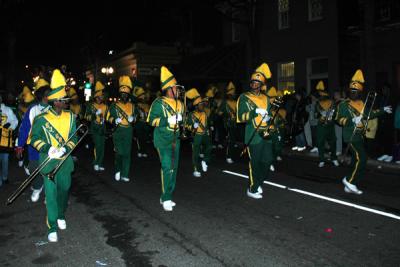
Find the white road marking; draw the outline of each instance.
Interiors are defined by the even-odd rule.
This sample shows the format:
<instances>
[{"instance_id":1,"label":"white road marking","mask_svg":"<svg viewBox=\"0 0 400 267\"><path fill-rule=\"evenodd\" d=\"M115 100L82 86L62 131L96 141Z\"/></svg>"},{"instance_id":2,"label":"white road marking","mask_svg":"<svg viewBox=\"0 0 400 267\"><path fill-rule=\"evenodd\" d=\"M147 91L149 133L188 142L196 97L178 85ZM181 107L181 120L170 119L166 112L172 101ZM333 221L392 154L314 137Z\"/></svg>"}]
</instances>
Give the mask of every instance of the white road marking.
<instances>
[{"instance_id":1,"label":"white road marking","mask_svg":"<svg viewBox=\"0 0 400 267\"><path fill-rule=\"evenodd\" d=\"M369 212L398 220L400 220L400 216L390 213L370 208L349 202L329 197L298 189L288 187L284 185L279 184L268 181L264 181L264 184L266 184L283 189L310 196L312 197L321 199L335 203L350 207ZM248 179L248 175L246 175L226 170L224 170L221 172Z\"/></svg>"}]
</instances>

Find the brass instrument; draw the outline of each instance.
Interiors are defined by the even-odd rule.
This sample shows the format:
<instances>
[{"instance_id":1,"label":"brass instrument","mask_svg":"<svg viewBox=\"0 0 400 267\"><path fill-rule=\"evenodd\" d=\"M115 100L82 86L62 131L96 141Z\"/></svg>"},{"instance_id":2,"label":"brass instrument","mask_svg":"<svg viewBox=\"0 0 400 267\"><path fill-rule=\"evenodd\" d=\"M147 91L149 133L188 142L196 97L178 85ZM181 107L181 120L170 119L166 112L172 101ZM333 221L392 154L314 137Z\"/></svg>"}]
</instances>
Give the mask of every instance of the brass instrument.
<instances>
[{"instance_id":1,"label":"brass instrument","mask_svg":"<svg viewBox=\"0 0 400 267\"><path fill-rule=\"evenodd\" d=\"M13 203L17 197L19 197L22 193L29 185L35 178L47 165L51 160L51 158L47 157L31 174L27 179L22 182L22 183L13 194L12 193L6 202L6 205L9 205ZM88 131L88 127L84 124L81 124L73 133L64 143L58 145L57 148L60 148L66 145L74 136L83 131L83 134L78 141L74 149L71 149L70 151L65 157L56 167L51 173L55 170L53 177L60 167L61 165L76 147L79 142L85 137Z\"/></svg>"},{"instance_id":2,"label":"brass instrument","mask_svg":"<svg viewBox=\"0 0 400 267\"><path fill-rule=\"evenodd\" d=\"M176 85L178 91L178 95L176 100L180 100L183 96L183 106L182 121L179 125L180 135L179 139L184 140L188 139L188 136L186 130L187 112L187 104L186 100L185 87L180 85Z\"/></svg>"},{"instance_id":3,"label":"brass instrument","mask_svg":"<svg viewBox=\"0 0 400 267\"><path fill-rule=\"evenodd\" d=\"M326 125L331 121L332 121L334 113L335 113L335 107L333 99L332 101L331 99L332 103L330 107L327 111L327 114L323 123L325 125Z\"/></svg>"},{"instance_id":4,"label":"brass instrument","mask_svg":"<svg viewBox=\"0 0 400 267\"><path fill-rule=\"evenodd\" d=\"M282 97L278 97L272 102L274 103L271 103L273 111L275 111L275 112L271 120L271 122L269 126L264 130L260 133L262 138L267 139L270 137L270 133L273 128L271 127L274 126L276 117L283 103L283 101Z\"/></svg>"},{"instance_id":5,"label":"brass instrument","mask_svg":"<svg viewBox=\"0 0 400 267\"><path fill-rule=\"evenodd\" d=\"M356 125L354 125L354 128L352 134L344 152L339 159L340 163L345 163L348 165L350 164L350 160L347 156L350 148L350 145L357 131L361 131L364 135L366 131L368 126L368 122L370 118L371 113L378 93L371 91L367 94L362 110L359 115L362 115L364 118L365 109L367 105L371 101L372 103L366 118L366 120L362 120L363 126L361 129ZM352 114L353 116L352 115L353 118L357 116L356 114Z\"/></svg>"}]
</instances>

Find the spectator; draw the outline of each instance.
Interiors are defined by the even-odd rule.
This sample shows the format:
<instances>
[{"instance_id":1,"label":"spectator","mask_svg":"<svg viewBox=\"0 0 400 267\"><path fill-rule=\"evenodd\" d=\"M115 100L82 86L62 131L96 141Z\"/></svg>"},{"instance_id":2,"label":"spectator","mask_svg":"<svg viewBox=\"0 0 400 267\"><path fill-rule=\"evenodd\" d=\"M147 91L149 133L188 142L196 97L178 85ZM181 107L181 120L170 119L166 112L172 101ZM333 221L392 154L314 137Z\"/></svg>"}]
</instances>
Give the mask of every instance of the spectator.
<instances>
[{"instance_id":1,"label":"spectator","mask_svg":"<svg viewBox=\"0 0 400 267\"><path fill-rule=\"evenodd\" d=\"M395 143L393 157L394 155L394 161L398 164L400 164L400 100L398 100L395 112L394 119L395 137Z\"/></svg>"},{"instance_id":2,"label":"spectator","mask_svg":"<svg viewBox=\"0 0 400 267\"><path fill-rule=\"evenodd\" d=\"M12 143L12 131L15 130L18 125L18 120L11 108L5 105L2 100L2 96L0 96L0 169L1 167L0 176L0 188L3 183L8 183L8 167L9 153L13 150Z\"/></svg>"},{"instance_id":3,"label":"spectator","mask_svg":"<svg viewBox=\"0 0 400 267\"><path fill-rule=\"evenodd\" d=\"M343 146L343 137L342 128L340 125L336 124L335 125L336 144L336 152L337 156L341 155L342 154ZM341 101L345 99L344 92L342 91L336 91L334 94L334 100L337 107Z\"/></svg>"},{"instance_id":4,"label":"spectator","mask_svg":"<svg viewBox=\"0 0 400 267\"><path fill-rule=\"evenodd\" d=\"M306 111L308 112L308 120L305 125L304 130L306 140L307 144L311 148L310 152L312 153L316 153L318 152L318 148L316 146L317 143L316 138L316 132L318 121L318 119L315 112L317 100L316 92L314 89L310 95L309 95L308 99L308 103L306 107Z\"/></svg>"},{"instance_id":5,"label":"spectator","mask_svg":"<svg viewBox=\"0 0 400 267\"><path fill-rule=\"evenodd\" d=\"M306 99L305 99L302 91L300 91L295 93L295 101L296 99L295 105L293 111L291 129L291 135L295 137L295 146L291 148L294 151L304 151L306 148L306 142L304 132L304 126L306 122L308 119L308 114L306 110Z\"/></svg>"}]
</instances>

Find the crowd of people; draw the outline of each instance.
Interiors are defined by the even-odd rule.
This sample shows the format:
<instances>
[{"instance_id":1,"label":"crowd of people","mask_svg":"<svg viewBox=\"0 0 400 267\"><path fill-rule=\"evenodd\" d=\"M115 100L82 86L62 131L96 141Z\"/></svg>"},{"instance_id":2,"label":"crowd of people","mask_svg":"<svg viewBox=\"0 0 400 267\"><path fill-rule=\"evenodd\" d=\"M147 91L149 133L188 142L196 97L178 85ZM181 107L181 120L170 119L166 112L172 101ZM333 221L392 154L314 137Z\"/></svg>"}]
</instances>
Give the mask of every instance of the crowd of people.
<instances>
[{"instance_id":1,"label":"crowd of people","mask_svg":"<svg viewBox=\"0 0 400 267\"><path fill-rule=\"evenodd\" d=\"M92 95L88 102L82 102L79 91L75 90L64 72L57 69L41 73L35 78L32 89L25 85L13 109L4 104L1 97L0 186L8 181L8 157L13 150L28 176L40 168L40 176L33 180L31 202L37 202L44 188L46 200L48 233L48 240L55 243L58 239L57 231L67 228L65 216L72 173L74 169L74 158L78 157L74 148L82 141L89 143L84 137L89 132L93 157L92 166L94 172L103 172L106 140L109 136L112 140L114 155L114 179L118 182L131 182L132 147L137 145L137 158L146 158L149 154L149 145L151 139L160 161L161 169L161 190L160 203L165 211L172 211L176 205L173 199L179 163L181 142L189 140L192 146L193 177L201 177L213 163L213 149L224 150L226 164L233 164L239 157L238 149L249 156L249 182L246 192L247 196L254 199L262 199L262 184L275 169L274 164L284 158L282 154L285 145L292 145L291 150L301 152L308 150L312 153L318 153L320 169L329 163L337 167L342 164L338 156L349 156L351 160L349 173L342 179L345 192L359 195L363 193L356 185L364 175L368 156L374 158L380 153L386 153L377 160L400 162L400 102L395 103L395 115L392 117L392 105L387 88L379 92L365 91L362 70L356 71L346 90L332 93L321 80L307 96L304 90L295 90L291 88L277 89L268 83L272 75L268 65L264 62L251 74L249 87L238 96L234 82L227 82L223 89L211 84L204 91L196 88L185 89L168 69L162 65L160 72L160 89L152 100L152 91L128 76L120 76L118 82L118 99L110 101L108 89L101 80L91 81ZM17 137L14 145L12 137Z\"/></svg>"}]
</instances>

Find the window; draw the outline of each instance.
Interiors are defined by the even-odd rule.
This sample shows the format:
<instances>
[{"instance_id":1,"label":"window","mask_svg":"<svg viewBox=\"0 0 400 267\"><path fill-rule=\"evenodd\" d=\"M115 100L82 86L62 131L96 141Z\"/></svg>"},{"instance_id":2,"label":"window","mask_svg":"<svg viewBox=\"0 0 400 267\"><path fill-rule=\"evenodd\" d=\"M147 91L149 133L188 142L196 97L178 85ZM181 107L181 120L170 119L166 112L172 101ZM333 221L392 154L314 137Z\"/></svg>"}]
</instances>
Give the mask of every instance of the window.
<instances>
[{"instance_id":1,"label":"window","mask_svg":"<svg viewBox=\"0 0 400 267\"><path fill-rule=\"evenodd\" d=\"M295 88L295 66L294 62L289 62L285 63L279 63L278 66L278 89L281 90L287 89L292 90L296 89Z\"/></svg>"},{"instance_id":2,"label":"window","mask_svg":"<svg viewBox=\"0 0 400 267\"><path fill-rule=\"evenodd\" d=\"M289 28L289 0L278 0L278 21L279 29L284 29Z\"/></svg>"},{"instance_id":3,"label":"window","mask_svg":"<svg viewBox=\"0 0 400 267\"><path fill-rule=\"evenodd\" d=\"M387 21L389 21L391 18L391 1L387 0L383 0L376 3L377 20L382 22Z\"/></svg>"},{"instance_id":4,"label":"window","mask_svg":"<svg viewBox=\"0 0 400 267\"><path fill-rule=\"evenodd\" d=\"M322 0L308 0L309 20L309 21L313 21L318 20L323 18L323 9Z\"/></svg>"}]
</instances>

